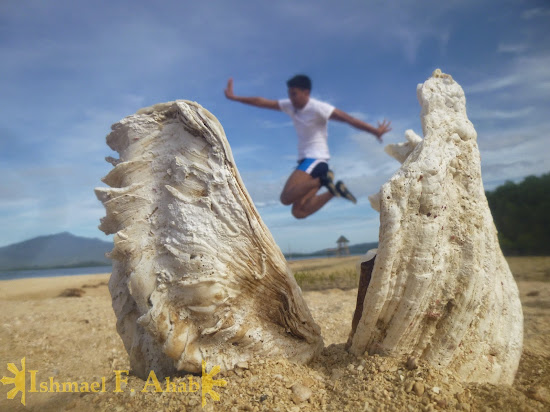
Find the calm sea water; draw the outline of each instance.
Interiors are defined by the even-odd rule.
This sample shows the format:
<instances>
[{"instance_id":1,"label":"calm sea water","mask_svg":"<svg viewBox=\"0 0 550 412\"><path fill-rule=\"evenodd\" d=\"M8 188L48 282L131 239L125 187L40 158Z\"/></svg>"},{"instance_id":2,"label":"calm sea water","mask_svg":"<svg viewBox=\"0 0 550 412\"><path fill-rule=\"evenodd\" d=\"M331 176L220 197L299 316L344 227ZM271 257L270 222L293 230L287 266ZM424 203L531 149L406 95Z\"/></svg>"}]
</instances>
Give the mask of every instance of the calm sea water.
<instances>
[{"instance_id":1,"label":"calm sea water","mask_svg":"<svg viewBox=\"0 0 550 412\"><path fill-rule=\"evenodd\" d=\"M334 258L339 256L331 255L316 255L314 256L305 256L295 257L289 256L291 257L286 257L287 261L297 261L314 259L321 258ZM353 254L341 256L342 257L357 256L361 256L364 254L362 253L358 254Z\"/></svg>"},{"instance_id":2,"label":"calm sea water","mask_svg":"<svg viewBox=\"0 0 550 412\"><path fill-rule=\"evenodd\" d=\"M20 279L27 278L53 277L62 276L82 275L93 274L98 274L111 273L112 266L95 266L93 267L63 268L55 269L42 269L32 270L10 271L0 271L0 280Z\"/></svg>"},{"instance_id":3,"label":"calm sea water","mask_svg":"<svg viewBox=\"0 0 550 412\"><path fill-rule=\"evenodd\" d=\"M18 270L16 271L0 271L0 281L5 280L29 278L54 277L61 276L66 276L111 273L112 266L95 266L93 267L63 268L55 269ZM306 256L302 257L289 257L287 261L312 259L317 258L330 257L328 256Z\"/></svg>"}]
</instances>

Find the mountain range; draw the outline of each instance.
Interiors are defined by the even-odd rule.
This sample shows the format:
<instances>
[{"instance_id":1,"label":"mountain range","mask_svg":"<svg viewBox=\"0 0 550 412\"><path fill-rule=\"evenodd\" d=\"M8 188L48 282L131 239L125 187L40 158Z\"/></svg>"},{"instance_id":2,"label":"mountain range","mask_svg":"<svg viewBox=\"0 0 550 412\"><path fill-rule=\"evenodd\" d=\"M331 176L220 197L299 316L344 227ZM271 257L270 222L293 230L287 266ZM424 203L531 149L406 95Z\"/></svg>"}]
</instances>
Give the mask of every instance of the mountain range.
<instances>
[{"instance_id":1,"label":"mountain range","mask_svg":"<svg viewBox=\"0 0 550 412\"><path fill-rule=\"evenodd\" d=\"M0 248L0 271L12 270L35 269L111 265L111 261L104 254L112 250L113 246L112 241L103 241L98 239L76 236L67 232L42 236ZM312 253L286 254L286 258L332 256L336 255L333 249L324 249ZM377 247L377 243L362 243L349 246L350 255L365 254L369 249Z\"/></svg>"},{"instance_id":2,"label":"mountain range","mask_svg":"<svg viewBox=\"0 0 550 412\"><path fill-rule=\"evenodd\" d=\"M113 247L112 242L92 238L80 237L67 232L57 234L42 236L0 248L0 270L11 270L90 266L96 266L111 265L111 261L105 257L105 253L111 251Z\"/></svg>"}]
</instances>

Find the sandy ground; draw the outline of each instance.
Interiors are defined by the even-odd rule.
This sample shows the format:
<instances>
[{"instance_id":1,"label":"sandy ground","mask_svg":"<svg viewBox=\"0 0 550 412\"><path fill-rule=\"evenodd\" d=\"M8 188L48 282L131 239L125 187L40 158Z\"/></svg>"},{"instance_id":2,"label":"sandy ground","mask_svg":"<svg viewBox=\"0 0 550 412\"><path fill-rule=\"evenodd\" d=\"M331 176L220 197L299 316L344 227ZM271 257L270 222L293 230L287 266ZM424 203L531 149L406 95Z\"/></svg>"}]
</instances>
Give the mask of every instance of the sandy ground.
<instances>
[{"instance_id":1,"label":"sandy ground","mask_svg":"<svg viewBox=\"0 0 550 412\"><path fill-rule=\"evenodd\" d=\"M145 382L131 375L121 386L121 392L115 394L116 382L114 370L129 370L128 357L115 329L115 319L107 286L109 274L0 281L0 358L1 376L13 376L6 368L8 362L19 368L21 359L25 357L27 374L26 407L21 406L19 393L14 400L8 400L6 395L13 385L0 385L0 411L25 410L30 411L91 410L112 411L136 410L153 411L312 411L316 410L343 411L469 410L474 411L550 411L550 258L518 259L508 260L519 285L525 318L524 352L513 387L502 386L463 384L444 371L433 370L420 363L417 369L408 370L406 360L371 356L357 358L347 353L343 347L348 335L356 298L356 290L333 289L303 292L316 322L321 326L326 346L319 358L307 366L292 364L283 359L270 360L256 359L231 372L214 376L226 380L227 386L214 388L220 396L220 402L215 402L206 394L207 404L202 408L200 391L190 392L189 375L172 379L180 387L186 382L186 393L156 393L152 384L143 392ZM100 391L105 377L105 392L57 393L31 393L30 370L35 370L37 392L42 381L47 389L51 384L67 382L88 383L98 382L96 386ZM79 289L82 296L60 297L61 292L71 288ZM343 262L315 260L314 267L337 266ZM307 266L309 262L293 263L294 272ZM193 376L190 381L200 382L200 377ZM347 258L346 263L353 265L355 259Z\"/></svg>"}]
</instances>

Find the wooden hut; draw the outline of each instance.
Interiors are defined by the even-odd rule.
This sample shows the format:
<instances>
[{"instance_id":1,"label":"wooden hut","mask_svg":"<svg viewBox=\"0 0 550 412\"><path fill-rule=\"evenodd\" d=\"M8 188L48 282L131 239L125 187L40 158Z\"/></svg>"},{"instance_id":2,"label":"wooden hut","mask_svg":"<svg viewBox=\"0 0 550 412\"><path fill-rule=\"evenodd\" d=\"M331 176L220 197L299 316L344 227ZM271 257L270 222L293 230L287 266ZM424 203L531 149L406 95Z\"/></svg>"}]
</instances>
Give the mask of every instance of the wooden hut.
<instances>
[{"instance_id":1,"label":"wooden hut","mask_svg":"<svg viewBox=\"0 0 550 412\"><path fill-rule=\"evenodd\" d=\"M350 253L348 243L349 245L349 240L342 235L338 238L337 243L337 254L338 256L349 255Z\"/></svg>"}]
</instances>

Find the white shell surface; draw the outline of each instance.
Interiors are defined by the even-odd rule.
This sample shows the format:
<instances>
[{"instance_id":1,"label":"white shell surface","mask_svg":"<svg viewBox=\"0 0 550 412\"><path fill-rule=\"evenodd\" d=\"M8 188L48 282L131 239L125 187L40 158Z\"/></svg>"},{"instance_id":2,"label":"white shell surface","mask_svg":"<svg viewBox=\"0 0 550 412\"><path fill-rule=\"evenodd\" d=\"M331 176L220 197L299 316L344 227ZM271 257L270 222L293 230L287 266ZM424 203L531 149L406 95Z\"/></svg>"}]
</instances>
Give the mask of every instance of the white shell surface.
<instances>
[{"instance_id":1,"label":"white shell surface","mask_svg":"<svg viewBox=\"0 0 550 412\"><path fill-rule=\"evenodd\" d=\"M449 76L437 70L429 80L418 86L417 95L422 108L421 116L424 138L421 142L409 132L406 144L389 147L388 152L404 164L370 201L380 212L379 245L371 280L364 301L362 315L351 341L351 351L356 354L412 355L425 360L435 367L451 369L464 381L512 384L522 352L523 318L517 286L501 251L482 183L479 151L476 132L466 113L466 103L463 89Z\"/></svg>"},{"instance_id":2,"label":"white shell surface","mask_svg":"<svg viewBox=\"0 0 550 412\"><path fill-rule=\"evenodd\" d=\"M151 369L163 377L177 371L200 372L203 360L210 367L219 364L224 371L254 356L283 356L298 362L307 362L320 351L323 345L319 327L314 322L282 254L260 217L238 174L223 128L214 116L195 102L176 101L145 108L115 124L107 138L107 144L121 155L119 160L109 159L115 167L103 180L111 188L96 188L96 194L107 210L99 229L114 235L113 270L109 285L117 318L117 329L130 356L131 366L139 376L146 377Z\"/></svg>"}]
</instances>

